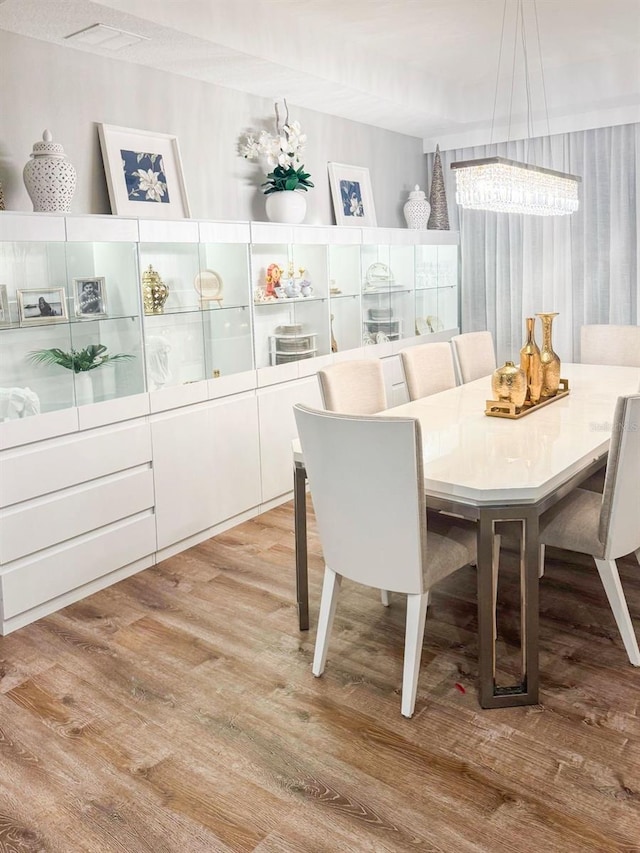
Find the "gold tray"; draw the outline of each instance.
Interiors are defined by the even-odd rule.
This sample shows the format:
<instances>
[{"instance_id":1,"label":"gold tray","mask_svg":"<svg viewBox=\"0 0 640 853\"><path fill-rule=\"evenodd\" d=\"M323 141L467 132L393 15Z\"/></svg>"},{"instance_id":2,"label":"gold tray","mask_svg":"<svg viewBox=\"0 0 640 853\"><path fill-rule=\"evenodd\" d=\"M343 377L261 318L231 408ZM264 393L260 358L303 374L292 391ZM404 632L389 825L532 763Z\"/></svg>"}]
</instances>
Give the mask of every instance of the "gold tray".
<instances>
[{"instance_id":1,"label":"gold tray","mask_svg":"<svg viewBox=\"0 0 640 853\"><path fill-rule=\"evenodd\" d=\"M505 401L487 400L486 403L485 415L492 417L497 417L511 419L518 419L538 410L547 405L565 397L569 394L569 385L568 380L560 378L559 390L556 395L534 405L527 401L522 407L518 408L514 404Z\"/></svg>"}]
</instances>

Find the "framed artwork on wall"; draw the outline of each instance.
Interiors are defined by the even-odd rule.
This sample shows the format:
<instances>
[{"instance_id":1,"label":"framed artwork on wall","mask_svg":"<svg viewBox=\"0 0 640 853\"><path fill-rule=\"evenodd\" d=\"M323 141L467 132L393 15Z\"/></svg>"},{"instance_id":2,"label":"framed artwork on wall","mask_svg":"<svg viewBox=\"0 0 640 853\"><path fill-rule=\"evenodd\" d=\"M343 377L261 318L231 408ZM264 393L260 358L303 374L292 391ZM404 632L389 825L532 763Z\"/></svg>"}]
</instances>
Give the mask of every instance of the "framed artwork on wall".
<instances>
[{"instance_id":1,"label":"framed artwork on wall","mask_svg":"<svg viewBox=\"0 0 640 853\"><path fill-rule=\"evenodd\" d=\"M74 278L75 302L75 315L80 318L93 319L107 316L106 304L105 281L105 277L93 277L89 278Z\"/></svg>"},{"instance_id":2,"label":"framed artwork on wall","mask_svg":"<svg viewBox=\"0 0 640 853\"><path fill-rule=\"evenodd\" d=\"M371 226L377 225L370 179L369 168L329 162L328 167L336 225Z\"/></svg>"},{"instance_id":3,"label":"framed artwork on wall","mask_svg":"<svg viewBox=\"0 0 640 853\"><path fill-rule=\"evenodd\" d=\"M65 292L64 288L43 288L16 290L20 326L35 325L60 322L68 320Z\"/></svg>"},{"instance_id":4,"label":"framed artwork on wall","mask_svg":"<svg viewBox=\"0 0 640 853\"><path fill-rule=\"evenodd\" d=\"M112 213L147 218L177 219L188 218L190 215L179 150L176 136L103 124L99 124L98 129Z\"/></svg>"}]
</instances>

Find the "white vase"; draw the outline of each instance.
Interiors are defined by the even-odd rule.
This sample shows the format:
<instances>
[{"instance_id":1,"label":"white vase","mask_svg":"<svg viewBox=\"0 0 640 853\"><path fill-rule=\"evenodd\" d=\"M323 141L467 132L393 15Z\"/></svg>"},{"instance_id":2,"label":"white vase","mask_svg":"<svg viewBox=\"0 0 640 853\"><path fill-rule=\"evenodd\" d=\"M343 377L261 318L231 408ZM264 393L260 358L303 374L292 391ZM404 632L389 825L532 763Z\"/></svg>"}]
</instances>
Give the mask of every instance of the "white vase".
<instances>
[{"instance_id":1,"label":"white vase","mask_svg":"<svg viewBox=\"0 0 640 853\"><path fill-rule=\"evenodd\" d=\"M266 201L265 205L267 218L273 222L280 222L290 224L299 224L303 222L306 214L306 199L303 192L292 190L285 190L272 193L266 196Z\"/></svg>"},{"instance_id":2,"label":"white vase","mask_svg":"<svg viewBox=\"0 0 640 853\"><path fill-rule=\"evenodd\" d=\"M419 185L415 185L414 190L410 192L408 201L404 205L403 210L408 229L421 230L426 230L431 208L424 191L420 190Z\"/></svg>"},{"instance_id":3,"label":"white vase","mask_svg":"<svg viewBox=\"0 0 640 853\"><path fill-rule=\"evenodd\" d=\"M23 174L24 183L32 202L34 211L41 212L69 211L71 203L76 187L76 169L65 157L63 146L52 141L52 136L49 130L45 130L41 140L35 143L29 160L24 167Z\"/></svg>"},{"instance_id":4,"label":"white vase","mask_svg":"<svg viewBox=\"0 0 640 853\"><path fill-rule=\"evenodd\" d=\"M76 402L76 406L87 405L93 403L94 398L92 377L88 371L81 371L74 374L74 382Z\"/></svg>"}]
</instances>

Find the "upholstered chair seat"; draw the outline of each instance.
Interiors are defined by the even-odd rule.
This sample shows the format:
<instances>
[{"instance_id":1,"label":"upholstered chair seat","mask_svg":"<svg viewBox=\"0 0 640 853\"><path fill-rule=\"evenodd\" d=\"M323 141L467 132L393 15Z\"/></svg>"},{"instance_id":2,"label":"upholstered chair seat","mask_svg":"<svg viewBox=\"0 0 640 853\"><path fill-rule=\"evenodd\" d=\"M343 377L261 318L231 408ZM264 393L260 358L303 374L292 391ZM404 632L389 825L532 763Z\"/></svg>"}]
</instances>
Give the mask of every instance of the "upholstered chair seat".
<instances>
[{"instance_id":1,"label":"upholstered chair seat","mask_svg":"<svg viewBox=\"0 0 640 853\"><path fill-rule=\"evenodd\" d=\"M496 368L496 358L493 337L490 331L469 332L451 338L460 377L463 384L491 374Z\"/></svg>"},{"instance_id":2,"label":"upholstered chair seat","mask_svg":"<svg viewBox=\"0 0 640 853\"><path fill-rule=\"evenodd\" d=\"M405 379L410 400L415 400L452 388L456 386L456 380L452 349L448 342L436 342L411 347L401 351L400 356Z\"/></svg>"}]
</instances>

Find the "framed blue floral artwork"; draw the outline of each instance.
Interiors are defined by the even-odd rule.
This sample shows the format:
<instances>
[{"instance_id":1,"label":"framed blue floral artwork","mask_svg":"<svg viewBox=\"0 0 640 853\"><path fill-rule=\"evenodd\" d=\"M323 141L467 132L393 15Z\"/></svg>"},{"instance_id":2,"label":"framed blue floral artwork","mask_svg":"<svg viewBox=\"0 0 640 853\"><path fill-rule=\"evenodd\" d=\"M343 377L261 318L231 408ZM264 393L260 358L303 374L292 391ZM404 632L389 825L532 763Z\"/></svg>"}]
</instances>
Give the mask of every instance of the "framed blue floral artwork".
<instances>
[{"instance_id":1,"label":"framed blue floral artwork","mask_svg":"<svg viewBox=\"0 0 640 853\"><path fill-rule=\"evenodd\" d=\"M329 162L328 167L336 225L371 226L377 225L373 197L368 168Z\"/></svg>"},{"instance_id":2,"label":"framed blue floral artwork","mask_svg":"<svg viewBox=\"0 0 640 853\"><path fill-rule=\"evenodd\" d=\"M121 153L122 163L129 200L145 203L154 203L169 204L170 200L162 155L153 153L133 151L122 149Z\"/></svg>"},{"instance_id":3,"label":"framed blue floral artwork","mask_svg":"<svg viewBox=\"0 0 640 853\"><path fill-rule=\"evenodd\" d=\"M177 138L172 135L100 124L98 128L112 213L120 215L130 215L147 218L180 219L190 216Z\"/></svg>"}]
</instances>

